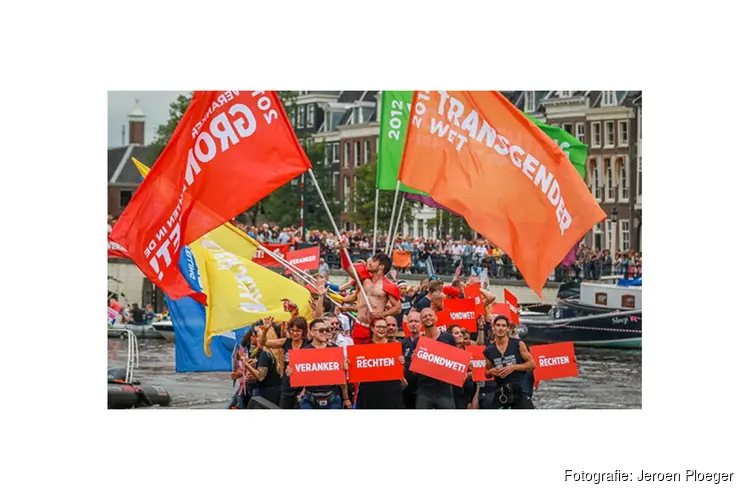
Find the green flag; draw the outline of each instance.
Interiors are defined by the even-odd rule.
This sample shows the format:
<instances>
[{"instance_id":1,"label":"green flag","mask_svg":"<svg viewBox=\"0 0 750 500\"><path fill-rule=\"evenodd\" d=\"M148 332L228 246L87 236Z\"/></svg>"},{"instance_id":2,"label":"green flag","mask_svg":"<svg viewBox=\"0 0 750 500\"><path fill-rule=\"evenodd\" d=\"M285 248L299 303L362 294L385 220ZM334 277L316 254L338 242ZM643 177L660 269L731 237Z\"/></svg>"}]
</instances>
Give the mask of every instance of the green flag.
<instances>
[{"instance_id":1,"label":"green flag","mask_svg":"<svg viewBox=\"0 0 750 500\"><path fill-rule=\"evenodd\" d=\"M560 147L567 156L582 178L585 180L587 152L588 152L588 146L578 140L571 134L562 129L546 124L526 115L537 126Z\"/></svg>"},{"instance_id":2,"label":"green flag","mask_svg":"<svg viewBox=\"0 0 750 500\"><path fill-rule=\"evenodd\" d=\"M377 177L376 185L377 189L391 191L395 190L398 179L398 174L403 154L413 91L383 91L381 97L382 104L381 109ZM409 188L402 183L399 191L426 195L426 193Z\"/></svg>"}]
</instances>

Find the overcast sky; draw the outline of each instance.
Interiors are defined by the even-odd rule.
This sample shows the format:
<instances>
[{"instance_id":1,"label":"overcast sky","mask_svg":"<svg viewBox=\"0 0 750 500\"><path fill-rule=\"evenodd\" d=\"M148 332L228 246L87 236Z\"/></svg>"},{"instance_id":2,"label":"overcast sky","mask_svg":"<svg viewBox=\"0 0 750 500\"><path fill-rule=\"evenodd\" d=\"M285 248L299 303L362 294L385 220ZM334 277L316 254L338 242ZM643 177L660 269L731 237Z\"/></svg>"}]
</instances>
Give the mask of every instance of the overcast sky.
<instances>
[{"instance_id":1,"label":"overcast sky","mask_svg":"<svg viewBox=\"0 0 750 500\"><path fill-rule=\"evenodd\" d=\"M122 136L122 127L125 126L126 143L128 139L129 128L127 115L135 108L135 99L140 99L140 107L146 115L145 128L145 141L148 145L155 136L155 131L158 126L167 123L169 116L169 105L181 94L188 95L189 91L108 91L108 147L115 147L123 145Z\"/></svg>"}]
</instances>

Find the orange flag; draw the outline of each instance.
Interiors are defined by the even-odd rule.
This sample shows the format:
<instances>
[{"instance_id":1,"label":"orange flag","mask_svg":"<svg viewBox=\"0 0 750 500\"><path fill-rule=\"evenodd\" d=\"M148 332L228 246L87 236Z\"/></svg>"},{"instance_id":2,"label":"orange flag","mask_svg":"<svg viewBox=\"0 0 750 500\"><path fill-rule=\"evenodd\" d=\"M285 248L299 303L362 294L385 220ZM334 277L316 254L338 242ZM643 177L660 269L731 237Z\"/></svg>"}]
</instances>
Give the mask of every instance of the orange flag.
<instances>
[{"instance_id":1,"label":"orange flag","mask_svg":"<svg viewBox=\"0 0 750 500\"><path fill-rule=\"evenodd\" d=\"M426 192L439 203L462 215L473 228L503 250L512 258L527 283L540 297L545 281L574 244L597 223L606 217L576 170L562 150L549 137L497 91L415 91L399 179L411 188Z\"/></svg>"}]
</instances>

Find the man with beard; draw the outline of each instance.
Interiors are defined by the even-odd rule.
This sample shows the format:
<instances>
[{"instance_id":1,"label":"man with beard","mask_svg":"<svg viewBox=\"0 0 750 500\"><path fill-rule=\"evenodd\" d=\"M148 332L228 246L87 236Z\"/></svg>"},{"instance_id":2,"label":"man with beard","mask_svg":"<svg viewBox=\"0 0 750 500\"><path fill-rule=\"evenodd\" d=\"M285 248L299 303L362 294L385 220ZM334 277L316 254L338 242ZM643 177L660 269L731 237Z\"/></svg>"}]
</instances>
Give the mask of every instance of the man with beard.
<instances>
[{"instance_id":1,"label":"man with beard","mask_svg":"<svg viewBox=\"0 0 750 500\"><path fill-rule=\"evenodd\" d=\"M387 326L386 338L388 342L396 342L396 336L398 329L397 319L393 316L387 316L385 319Z\"/></svg>"},{"instance_id":2,"label":"man with beard","mask_svg":"<svg viewBox=\"0 0 750 500\"><path fill-rule=\"evenodd\" d=\"M357 409L404 409L402 390L402 384L400 380L390 380L388 381L366 382L360 382L357 397ZM384 344L390 342L387 338L388 326L384 318L373 319L372 339L370 343L377 344ZM404 356L400 356L398 361L403 364L405 360ZM390 317L395 322L395 318Z\"/></svg>"},{"instance_id":3,"label":"man with beard","mask_svg":"<svg viewBox=\"0 0 750 500\"><path fill-rule=\"evenodd\" d=\"M352 335L355 344L362 344L368 342L370 338L370 324L373 319L399 314L401 310L400 293L398 287L385 276L391 269L391 259L384 253L378 253L368 259L363 267L360 263L353 264L346 258L346 254L342 248L341 253L342 268L353 277L357 274L362 284L363 290L357 290L359 294L364 293L367 297L372 308L371 312L364 297L358 296L357 318L354 323Z\"/></svg>"},{"instance_id":4,"label":"man with beard","mask_svg":"<svg viewBox=\"0 0 750 500\"><path fill-rule=\"evenodd\" d=\"M535 363L524 342L519 339L508 337L509 319L502 315L497 315L493 321L494 343L487 346L483 352L486 359L486 377L493 377L497 387L493 400L492 408L535 409L527 388L528 377L526 372L531 371L535 368Z\"/></svg>"},{"instance_id":5,"label":"man with beard","mask_svg":"<svg viewBox=\"0 0 750 500\"><path fill-rule=\"evenodd\" d=\"M455 404L453 396L453 385L421 374L419 373L415 409L455 409ZM424 336L431 339L456 347L456 343L454 337L449 333L439 334L436 324L436 313L430 308L424 308L420 313L420 319L421 323L424 327Z\"/></svg>"},{"instance_id":6,"label":"man with beard","mask_svg":"<svg viewBox=\"0 0 750 500\"><path fill-rule=\"evenodd\" d=\"M406 386L403 391L404 403L405 408L410 409L414 409L416 404L416 394L418 379L418 374L410 371L409 369L413 353L415 349L420 336L420 313L415 309L411 309L406 318L406 324L410 335L401 342L402 346L402 352L405 359L405 376Z\"/></svg>"}]
</instances>

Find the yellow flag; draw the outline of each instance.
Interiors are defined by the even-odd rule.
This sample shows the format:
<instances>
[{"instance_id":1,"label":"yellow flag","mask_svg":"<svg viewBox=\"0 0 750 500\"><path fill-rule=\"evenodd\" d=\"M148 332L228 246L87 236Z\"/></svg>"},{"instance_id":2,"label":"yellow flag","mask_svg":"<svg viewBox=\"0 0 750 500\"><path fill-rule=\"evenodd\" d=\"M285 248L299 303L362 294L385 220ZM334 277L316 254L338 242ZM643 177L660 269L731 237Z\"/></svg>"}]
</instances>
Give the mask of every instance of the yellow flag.
<instances>
[{"instance_id":1,"label":"yellow flag","mask_svg":"<svg viewBox=\"0 0 750 500\"><path fill-rule=\"evenodd\" d=\"M252 259L256 252L258 247L257 242L244 232L229 223L225 223L210 232L206 235L225 250L241 257ZM145 178L150 170L150 168L132 156L131 158L141 175ZM192 246L190 250L194 250Z\"/></svg>"},{"instance_id":2,"label":"yellow flag","mask_svg":"<svg viewBox=\"0 0 750 500\"><path fill-rule=\"evenodd\" d=\"M310 292L304 287L247 259L228 252L209 238L204 236L194 243L200 243L201 247L193 252L202 252L205 262L206 290L210 290L206 312L206 327L204 349L210 357L209 345L212 337L253 323L268 316L272 316L276 322L287 321L291 318L291 313L285 310L283 299L287 299L298 306L300 315L310 320L313 314L309 304Z\"/></svg>"}]
</instances>

